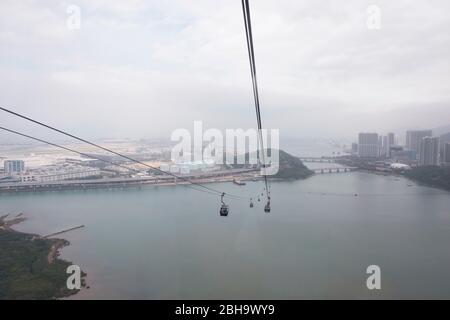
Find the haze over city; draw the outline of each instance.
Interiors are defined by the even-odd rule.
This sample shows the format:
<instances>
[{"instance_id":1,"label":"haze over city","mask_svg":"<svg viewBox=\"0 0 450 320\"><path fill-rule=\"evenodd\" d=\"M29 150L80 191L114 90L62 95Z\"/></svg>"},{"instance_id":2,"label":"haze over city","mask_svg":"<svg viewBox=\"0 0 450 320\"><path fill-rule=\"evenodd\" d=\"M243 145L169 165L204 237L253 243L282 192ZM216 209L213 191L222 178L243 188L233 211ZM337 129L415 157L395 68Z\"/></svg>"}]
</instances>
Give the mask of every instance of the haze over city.
<instances>
[{"instance_id":1,"label":"haze over city","mask_svg":"<svg viewBox=\"0 0 450 320\"><path fill-rule=\"evenodd\" d=\"M1 1L0 6L0 86L2 94L1 104L91 138L121 137L142 138L168 138L174 129L182 127L191 129L194 120L202 119L206 127L226 128L231 127L254 128L254 112L252 108L251 84L247 77L249 70L243 30L239 1L115 1L59 1ZM282 137L340 137L354 139L359 131L395 132L400 135L408 129L430 129L449 125L450 113L450 72L449 1L375 1L381 12L380 29L369 29L367 25L369 1L259 1L254 10L254 42L258 54L256 59L265 127L280 128ZM80 29L72 30L67 27L67 7L75 3L81 10ZM35 127L2 114L1 121L11 127L38 132ZM0 134L2 141L11 139Z\"/></svg>"},{"instance_id":2,"label":"haze over city","mask_svg":"<svg viewBox=\"0 0 450 320\"><path fill-rule=\"evenodd\" d=\"M304 308L283 300L450 299L450 88L450 1L438 0L352 0L346 1L330 0L164 0L1 0L0 5L0 300L155 300L144 313L162 319L258 317L281 319Z\"/></svg>"}]
</instances>

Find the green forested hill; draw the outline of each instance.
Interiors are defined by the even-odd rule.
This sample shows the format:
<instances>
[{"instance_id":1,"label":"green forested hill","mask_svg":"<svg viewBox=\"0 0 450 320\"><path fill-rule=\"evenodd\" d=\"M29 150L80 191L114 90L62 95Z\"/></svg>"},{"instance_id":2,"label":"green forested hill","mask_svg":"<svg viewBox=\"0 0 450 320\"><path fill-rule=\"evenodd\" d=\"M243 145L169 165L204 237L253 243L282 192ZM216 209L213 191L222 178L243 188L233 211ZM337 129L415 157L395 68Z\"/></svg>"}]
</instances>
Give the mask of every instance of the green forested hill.
<instances>
[{"instance_id":1,"label":"green forested hill","mask_svg":"<svg viewBox=\"0 0 450 320\"><path fill-rule=\"evenodd\" d=\"M306 167L301 160L293 156L282 150L279 150L279 170L277 174L272 177L287 180L305 179L314 173Z\"/></svg>"},{"instance_id":2,"label":"green forested hill","mask_svg":"<svg viewBox=\"0 0 450 320\"><path fill-rule=\"evenodd\" d=\"M314 173L305 166L301 160L296 157L291 155L283 150L279 150L279 170L277 174L269 176L270 178L274 178L286 180L291 180L304 179L314 174ZM245 157L247 165L248 165L249 154L247 153ZM246 165L233 165L233 167L243 167Z\"/></svg>"},{"instance_id":3,"label":"green forested hill","mask_svg":"<svg viewBox=\"0 0 450 320\"><path fill-rule=\"evenodd\" d=\"M52 264L48 263L48 254L55 240L51 239L34 238L33 235L8 230L0 229L0 300L15 299L49 299L67 296L76 292L69 291L66 286L66 280L69 275L65 272L70 263L56 258Z\"/></svg>"},{"instance_id":4,"label":"green forested hill","mask_svg":"<svg viewBox=\"0 0 450 320\"><path fill-rule=\"evenodd\" d=\"M441 188L443 189L450 190L450 167L429 166L420 167L414 168L412 170L405 172L405 176L420 183L435 187Z\"/></svg>"}]
</instances>

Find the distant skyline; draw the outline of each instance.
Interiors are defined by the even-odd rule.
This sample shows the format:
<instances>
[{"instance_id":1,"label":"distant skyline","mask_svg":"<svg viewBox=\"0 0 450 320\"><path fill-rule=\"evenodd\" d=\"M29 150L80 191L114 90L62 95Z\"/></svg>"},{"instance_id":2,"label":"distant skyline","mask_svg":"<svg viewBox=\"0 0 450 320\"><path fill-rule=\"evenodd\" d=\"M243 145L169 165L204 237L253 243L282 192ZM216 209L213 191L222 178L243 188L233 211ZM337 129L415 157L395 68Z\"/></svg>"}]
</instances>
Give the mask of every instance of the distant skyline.
<instances>
[{"instance_id":1,"label":"distant skyline","mask_svg":"<svg viewBox=\"0 0 450 320\"><path fill-rule=\"evenodd\" d=\"M180 127L192 129L194 120L202 120L207 128L250 128L256 125L248 61L240 1L216 0L183 1L179 0L160 1L136 0L24 1L2 0L0 4L0 104L57 126L93 139L110 137L149 138L170 138L170 133ZM260 0L251 2L253 30L264 127L279 128L282 137L332 137L352 139L361 131L385 134L390 131L402 134L409 129L431 129L450 125L450 18L450 2L444 0L420 1L360 1L301 1L285 0L277 1ZM0 112L0 125L46 137L48 133ZM380 30L371 30L366 26L368 5L377 5L381 11ZM75 31L66 27L69 5L77 5L81 11L81 28ZM0 132L0 143L12 137Z\"/></svg>"}]
</instances>

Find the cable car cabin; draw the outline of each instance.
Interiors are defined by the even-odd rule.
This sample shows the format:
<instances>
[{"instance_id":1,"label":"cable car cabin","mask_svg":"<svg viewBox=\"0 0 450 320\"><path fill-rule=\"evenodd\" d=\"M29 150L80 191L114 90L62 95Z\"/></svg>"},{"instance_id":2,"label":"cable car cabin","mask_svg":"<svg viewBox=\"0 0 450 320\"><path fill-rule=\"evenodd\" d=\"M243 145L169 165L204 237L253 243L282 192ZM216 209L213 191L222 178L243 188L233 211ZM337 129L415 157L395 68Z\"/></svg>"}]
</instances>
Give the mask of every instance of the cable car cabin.
<instances>
[{"instance_id":1,"label":"cable car cabin","mask_svg":"<svg viewBox=\"0 0 450 320\"><path fill-rule=\"evenodd\" d=\"M229 213L229 209L228 205L222 204L222 205L220 209L220 216L228 216Z\"/></svg>"},{"instance_id":2,"label":"cable car cabin","mask_svg":"<svg viewBox=\"0 0 450 320\"><path fill-rule=\"evenodd\" d=\"M265 213L266 212L270 212L271 211L270 204L271 203L267 203L264 208Z\"/></svg>"},{"instance_id":3,"label":"cable car cabin","mask_svg":"<svg viewBox=\"0 0 450 320\"><path fill-rule=\"evenodd\" d=\"M225 195L225 193L222 193L221 196L221 201L220 216L228 216L229 210L229 209L228 205L225 204L223 199Z\"/></svg>"},{"instance_id":4,"label":"cable car cabin","mask_svg":"<svg viewBox=\"0 0 450 320\"><path fill-rule=\"evenodd\" d=\"M254 206L253 202L250 202L250 208L253 208Z\"/></svg>"}]
</instances>

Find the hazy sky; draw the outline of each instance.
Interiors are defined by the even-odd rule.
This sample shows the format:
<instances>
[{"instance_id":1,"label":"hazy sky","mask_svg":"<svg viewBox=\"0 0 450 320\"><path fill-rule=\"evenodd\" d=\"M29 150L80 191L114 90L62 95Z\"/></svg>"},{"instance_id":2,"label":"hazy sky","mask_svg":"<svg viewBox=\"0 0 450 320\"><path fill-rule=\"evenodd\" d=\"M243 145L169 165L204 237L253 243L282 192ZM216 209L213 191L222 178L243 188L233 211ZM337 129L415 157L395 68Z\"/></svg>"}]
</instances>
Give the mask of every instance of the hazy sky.
<instances>
[{"instance_id":1,"label":"hazy sky","mask_svg":"<svg viewBox=\"0 0 450 320\"><path fill-rule=\"evenodd\" d=\"M0 104L87 137L169 137L173 130L181 127L192 128L193 120L203 120L205 127L230 128L250 128L256 125L240 0L169 0L165 1L115 0L34 1L0 0ZM251 5L257 68L259 80L263 123L264 127L279 128L282 136L313 137L353 137L359 131L400 132L409 128L430 128L450 124L450 0L387 0L383 1L345 0L276 0L252 0ZM81 9L80 30L67 28L67 7L74 4ZM0 113L0 124L33 133L36 128ZM367 25L369 5L377 5L381 12L380 29L370 29Z\"/></svg>"}]
</instances>

